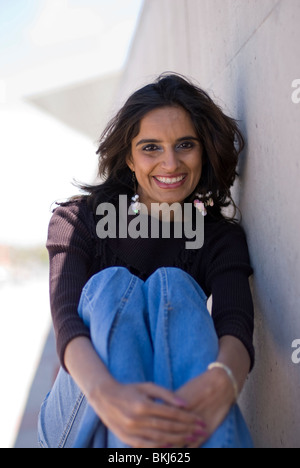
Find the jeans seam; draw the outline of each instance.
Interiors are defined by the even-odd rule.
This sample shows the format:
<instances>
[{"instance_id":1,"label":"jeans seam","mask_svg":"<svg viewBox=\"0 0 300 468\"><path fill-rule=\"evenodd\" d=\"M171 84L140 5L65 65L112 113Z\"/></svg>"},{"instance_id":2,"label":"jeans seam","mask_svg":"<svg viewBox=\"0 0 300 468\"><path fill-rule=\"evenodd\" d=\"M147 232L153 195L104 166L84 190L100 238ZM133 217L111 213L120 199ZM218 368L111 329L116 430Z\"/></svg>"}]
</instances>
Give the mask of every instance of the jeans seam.
<instances>
[{"instance_id":1,"label":"jeans seam","mask_svg":"<svg viewBox=\"0 0 300 468\"><path fill-rule=\"evenodd\" d=\"M174 389L174 382L172 370L171 360L171 356L169 342L169 325L168 327L169 319L169 315L172 309L171 305L168 301L168 283L167 272L165 268L161 268L160 272L162 280L161 283L162 293L164 304L163 311L164 309L164 337L166 345L166 352L168 364L170 390Z\"/></svg>"},{"instance_id":2,"label":"jeans seam","mask_svg":"<svg viewBox=\"0 0 300 468\"><path fill-rule=\"evenodd\" d=\"M61 439L58 445L58 448L64 448L65 445L68 437L70 433L75 420L82 403L84 401L85 397L83 393L80 393L79 397L77 399L75 404L71 415L64 431L61 437Z\"/></svg>"},{"instance_id":3,"label":"jeans seam","mask_svg":"<svg viewBox=\"0 0 300 468\"><path fill-rule=\"evenodd\" d=\"M129 299L129 298L133 291L138 280L138 278L132 275L130 281L129 285L125 293L120 302L120 304L117 311L112 324L111 327L108 338L107 343L108 346L112 338L114 332L117 326L118 320L120 315ZM109 356L109 353L106 354Z\"/></svg>"},{"instance_id":4,"label":"jeans seam","mask_svg":"<svg viewBox=\"0 0 300 468\"><path fill-rule=\"evenodd\" d=\"M91 300L88 295L86 291L84 289L82 292L82 296L84 296L85 301L85 305L86 305L89 311L89 315L91 318L92 310L93 312L91 305Z\"/></svg>"}]
</instances>

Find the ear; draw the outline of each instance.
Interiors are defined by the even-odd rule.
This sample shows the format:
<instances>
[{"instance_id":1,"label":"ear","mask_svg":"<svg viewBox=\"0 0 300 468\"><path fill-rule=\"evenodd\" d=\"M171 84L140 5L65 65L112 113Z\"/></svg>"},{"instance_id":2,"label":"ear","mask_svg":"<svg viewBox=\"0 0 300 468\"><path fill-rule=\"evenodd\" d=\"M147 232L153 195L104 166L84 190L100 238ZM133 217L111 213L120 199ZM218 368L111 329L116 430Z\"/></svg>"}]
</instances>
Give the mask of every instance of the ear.
<instances>
[{"instance_id":1,"label":"ear","mask_svg":"<svg viewBox=\"0 0 300 468\"><path fill-rule=\"evenodd\" d=\"M126 157L126 163L129 168L133 173L134 171L134 164L133 162L131 153L127 156Z\"/></svg>"}]
</instances>

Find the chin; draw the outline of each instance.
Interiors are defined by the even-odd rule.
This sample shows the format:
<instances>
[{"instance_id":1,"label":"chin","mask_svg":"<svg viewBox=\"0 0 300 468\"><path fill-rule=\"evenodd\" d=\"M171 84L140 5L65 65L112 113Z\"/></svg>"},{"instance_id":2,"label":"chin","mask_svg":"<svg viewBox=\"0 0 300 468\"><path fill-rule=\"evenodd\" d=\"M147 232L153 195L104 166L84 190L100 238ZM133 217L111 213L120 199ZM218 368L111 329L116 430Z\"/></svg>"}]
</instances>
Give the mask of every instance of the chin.
<instances>
[{"instance_id":1,"label":"chin","mask_svg":"<svg viewBox=\"0 0 300 468\"><path fill-rule=\"evenodd\" d=\"M166 203L170 205L176 203L180 203L180 204L184 202L185 198L179 197L174 198L176 197L172 198L168 198L162 199L156 203L163 204L161 203Z\"/></svg>"}]
</instances>

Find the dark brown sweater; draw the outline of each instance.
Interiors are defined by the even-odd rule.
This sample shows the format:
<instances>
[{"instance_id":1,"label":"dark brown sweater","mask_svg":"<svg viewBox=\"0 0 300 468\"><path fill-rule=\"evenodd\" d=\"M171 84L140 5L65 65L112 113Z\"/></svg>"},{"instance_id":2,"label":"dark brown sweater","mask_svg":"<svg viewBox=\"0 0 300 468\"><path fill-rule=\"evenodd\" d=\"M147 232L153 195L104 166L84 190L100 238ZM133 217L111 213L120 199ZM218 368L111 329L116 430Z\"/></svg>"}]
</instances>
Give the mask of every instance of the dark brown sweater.
<instances>
[{"instance_id":1,"label":"dark brown sweater","mask_svg":"<svg viewBox=\"0 0 300 468\"><path fill-rule=\"evenodd\" d=\"M253 333L254 323L253 306L248 277L252 274L245 235L241 226L222 220L213 220L209 215L205 219L205 236L203 248L196 250L185 250L185 239L109 239L101 240L97 237L96 230L97 217L89 206L85 197L62 205L55 210L50 222L47 246L50 258L50 293L51 309L57 341L57 350L63 368L65 348L71 340L80 336L90 337L89 331L84 325L77 312L82 289L91 276L104 269L113 266L125 266L134 274L145 280L158 268L171 266L180 268L190 274L198 283L208 297L212 294L213 300L212 315L218 337L229 335L236 337L244 344L250 355L252 369L254 362Z\"/></svg>"}]
</instances>

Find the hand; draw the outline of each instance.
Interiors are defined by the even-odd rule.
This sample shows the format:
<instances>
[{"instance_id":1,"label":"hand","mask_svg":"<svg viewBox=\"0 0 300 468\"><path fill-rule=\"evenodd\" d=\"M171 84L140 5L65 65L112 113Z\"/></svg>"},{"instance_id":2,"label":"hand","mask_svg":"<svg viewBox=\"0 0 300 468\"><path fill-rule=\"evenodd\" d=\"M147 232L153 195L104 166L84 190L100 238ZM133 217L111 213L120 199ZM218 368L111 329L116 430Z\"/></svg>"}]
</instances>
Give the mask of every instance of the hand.
<instances>
[{"instance_id":1,"label":"hand","mask_svg":"<svg viewBox=\"0 0 300 468\"><path fill-rule=\"evenodd\" d=\"M196 448L203 445L222 423L228 414L234 402L235 398L234 390L230 379L222 369L213 369L190 381L179 389L175 394L184 400L188 403L187 410L197 414L202 421L206 424L205 432L207 432L207 436L194 437L190 442L187 448Z\"/></svg>"},{"instance_id":2,"label":"hand","mask_svg":"<svg viewBox=\"0 0 300 468\"><path fill-rule=\"evenodd\" d=\"M104 424L121 440L128 445L135 448L154 448L158 447L183 446L187 444L191 437L199 436L199 431L203 430L203 424L194 412L185 410L186 403L173 393L152 383L132 384L126 385L115 382L103 391L103 387L93 394L89 401Z\"/></svg>"}]
</instances>

